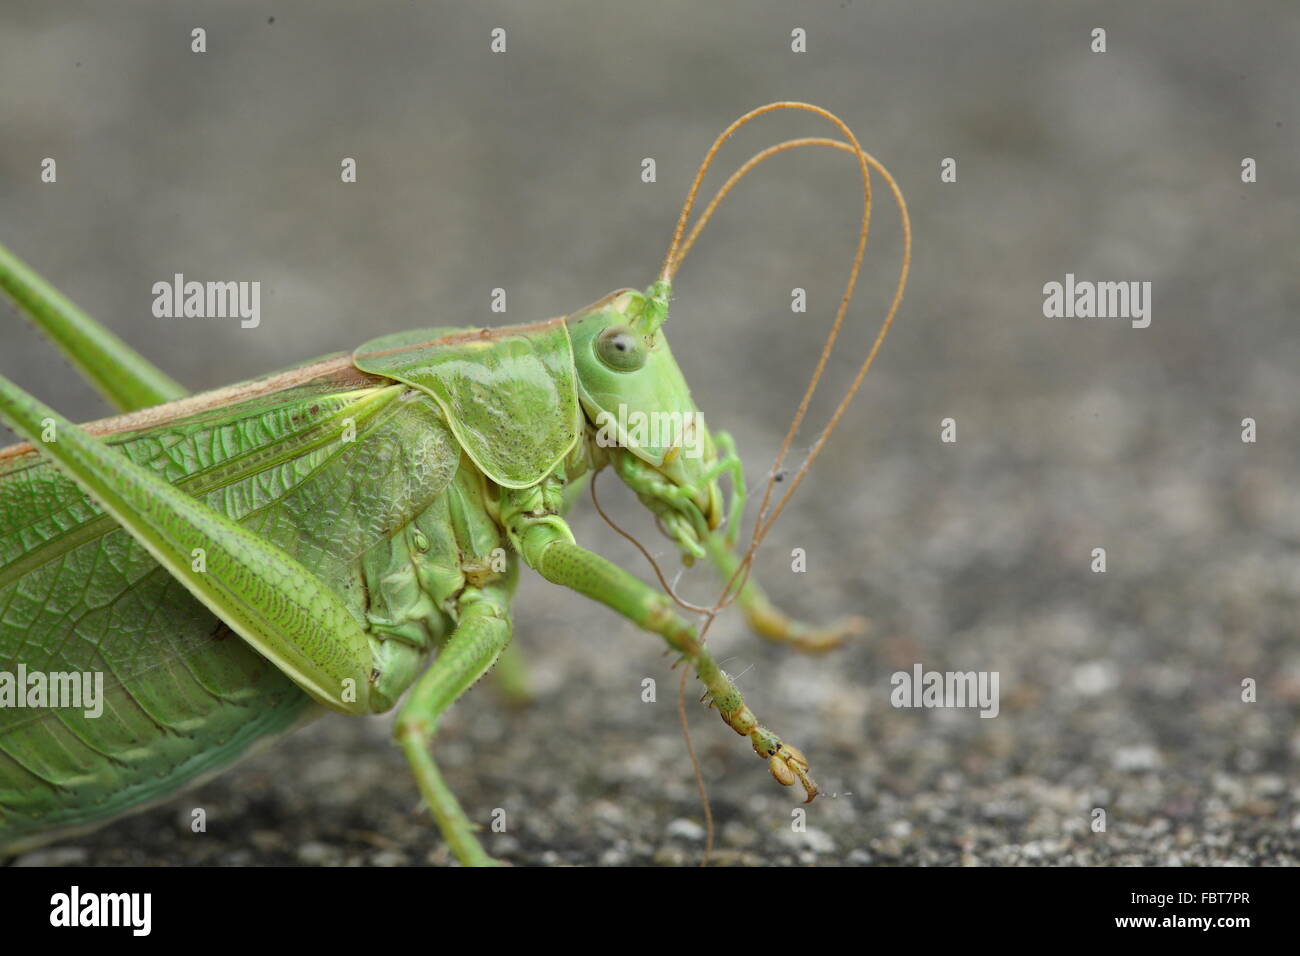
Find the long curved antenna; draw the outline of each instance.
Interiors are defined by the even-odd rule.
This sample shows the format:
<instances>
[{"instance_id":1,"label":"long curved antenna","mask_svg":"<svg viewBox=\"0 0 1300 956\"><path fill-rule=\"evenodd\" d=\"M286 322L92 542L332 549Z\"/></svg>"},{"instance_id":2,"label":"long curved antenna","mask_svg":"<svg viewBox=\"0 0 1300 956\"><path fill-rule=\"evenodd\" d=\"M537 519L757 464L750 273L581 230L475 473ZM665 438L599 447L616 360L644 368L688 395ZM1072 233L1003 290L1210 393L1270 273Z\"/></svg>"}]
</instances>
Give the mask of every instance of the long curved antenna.
<instances>
[{"instance_id":1,"label":"long curved antenna","mask_svg":"<svg viewBox=\"0 0 1300 956\"><path fill-rule=\"evenodd\" d=\"M749 547L700 628L699 638L703 640L717 614L736 599L749 575L755 553L844 415L880 349L900 306L910 267L912 236L910 220L905 200L896 181L886 167L859 147L857 151L887 182L899 208L904 244L902 261L894 294L886 316L867 354L828 422L816 439L787 489L768 516L768 506L783 462L817 385L817 375L810 382L768 477ZM802 145L823 145L853 152L847 144L832 140L807 140ZM741 168L746 171L776 152L775 147L758 154ZM834 335L833 329L823 348L819 369L824 365L833 345ZM728 189L741 179L739 169L723 189ZM721 189L712 206L726 194ZM694 231L688 244L696 237Z\"/></svg>"},{"instance_id":2,"label":"long curved antenna","mask_svg":"<svg viewBox=\"0 0 1300 956\"><path fill-rule=\"evenodd\" d=\"M769 515L768 508L781 467L818 384L818 379L832 348L838 329L833 328L824 345L817 369L806 390L768 477L750 545L701 628L702 638L719 611L734 602L748 575L757 549L772 527L842 418L874 361L900 307L910 268L912 233L906 202L896 181L888 169L871 155L840 141L820 138L788 141L756 154L733 175L709 204L712 209L749 170L771 156L796 146L821 145L856 153L886 180L898 206L903 234L903 255L895 291L885 318L867 354L826 425L816 439L787 488ZM690 248L703 225L703 219L693 231L684 248ZM841 312L837 317L836 326L842 318Z\"/></svg>"},{"instance_id":3,"label":"long curved antenna","mask_svg":"<svg viewBox=\"0 0 1300 956\"><path fill-rule=\"evenodd\" d=\"M906 202L893 176L877 159L865 152L849 127L831 112L811 104L784 101L764 105L741 116L717 137L705 156L688 191L661 268L658 286L667 292L679 267L721 202L740 181L759 164L780 153L805 146L825 146L852 153L857 160L863 183L863 213L857 246L846 287L816 365L769 474L748 549L712 607L708 609L697 639L703 641L711 624L721 610L736 600L751 570L754 555L846 412L880 349L901 304L910 267L912 232ZM827 423L817 437L786 490L768 514L774 487L833 349L855 289L868 238L872 199L869 167L880 173L890 188L900 211L904 245L898 280L888 312L865 358ZM836 125L849 142L818 137L785 141L755 154L730 176L704 209L688 236L686 231L703 179L722 145L740 128L762 115L782 109L803 110L819 115ZM713 837L712 818L698 762L694 761L696 781L705 805L709 848ZM650 560L662 584L673 599L685 607L685 603L671 590L654 561ZM680 716L688 749L695 758L684 711ZM684 671L678 697L680 710L686 675ZM709 861L707 848L702 866Z\"/></svg>"},{"instance_id":4,"label":"long curved antenna","mask_svg":"<svg viewBox=\"0 0 1300 956\"><path fill-rule=\"evenodd\" d=\"M901 301L910 265L911 243L910 219L905 201L895 179L879 161L862 149L854 134L838 117L821 107L793 102L778 102L754 109L731 124L715 141L702 162L687 194L661 272L661 280L670 281L723 199L756 166L779 153L807 146L826 146L855 154L863 175L864 195L863 215L858 244L845 291L816 366L769 474L750 544L736 571L711 610L704 631L718 611L734 602L751 568L753 555L796 490L853 399L891 326ZM904 236L904 253L895 293L887 314L868 353L830 419L770 514L769 509L776 479L808 409L841 328L858 277L869 231L871 204L869 166L880 173L890 187L900 211ZM826 118L838 126L850 142L817 137L789 140L758 152L737 169L710 200L687 236L686 226L694 207L702 180L721 146L739 128L759 116L780 109L803 109Z\"/></svg>"},{"instance_id":5,"label":"long curved antenna","mask_svg":"<svg viewBox=\"0 0 1300 956\"><path fill-rule=\"evenodd\" d=\"M816 105L794 101L778 101L761 106L744 114L727 127L714 141L698 168L678 217L673 237L664 258L660 273L660 280L671 282L685 255L685 250L681 249L682 238L704 177L721 147L736 131L761 116L780 110L799 110L811 112L833 122L853 145L855 151L861 154L861 147L850 128L832 112ZM859 244L865 247L865 230L870 217L870 180L866 164L860 154L859 163L864 186L864 217L863 236ZM711 207L702 218L696 232L711 215L717 203L710 203Z\"/></svg>"}]
</instances>

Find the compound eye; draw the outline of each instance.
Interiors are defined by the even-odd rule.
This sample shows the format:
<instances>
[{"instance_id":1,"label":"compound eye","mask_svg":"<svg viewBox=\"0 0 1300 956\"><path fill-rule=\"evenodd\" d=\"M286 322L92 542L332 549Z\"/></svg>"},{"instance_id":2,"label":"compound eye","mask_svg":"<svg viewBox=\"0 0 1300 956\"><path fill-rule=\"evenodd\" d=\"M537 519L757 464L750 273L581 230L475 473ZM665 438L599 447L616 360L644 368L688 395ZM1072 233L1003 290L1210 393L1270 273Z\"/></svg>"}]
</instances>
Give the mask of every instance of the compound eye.
<instances>
[{"instance_id":1,"label":"compound eye","mask_svg":"<svg viewBox=\"0 0 1300 956\"><path fill-rule=\"evenodd\" d=\"M641 368L646 362L646 348L640 336L627 326L611 326L603 331L597 338L595 345L596 354L607 367L620 372L630 372Z\"/></svg>"}]
</instances>

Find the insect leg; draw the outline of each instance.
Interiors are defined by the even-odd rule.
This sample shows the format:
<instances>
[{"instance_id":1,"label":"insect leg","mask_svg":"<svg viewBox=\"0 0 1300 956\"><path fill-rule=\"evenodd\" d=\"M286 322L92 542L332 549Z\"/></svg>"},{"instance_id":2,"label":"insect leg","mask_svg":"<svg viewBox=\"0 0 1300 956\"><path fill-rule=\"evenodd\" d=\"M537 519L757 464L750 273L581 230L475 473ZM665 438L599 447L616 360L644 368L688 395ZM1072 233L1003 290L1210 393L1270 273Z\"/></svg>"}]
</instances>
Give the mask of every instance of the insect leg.
<instances>
[{"instance_id":1,"label":"insect leg","mask_svg":"<svg viewBox=\"0 0 1300 956\"><path fill-rule=\"evenodd\" d=\"M369 713L369 691L373 657L366 634L339 597L319 578L291 556L87 433L0 375L0 417L58 467L138 541L177 581L247 642L321 703L347 713Z\"/></svg>"},{"instance_id":2,"label":"insect leg","mask_svg":"<svg viewBox=\"0 0 1300 956\"><path fill-rule=\"evenodd\" d=\"M808 653L820 653L836 648L849 636L862 633L866 630L866 619L856 616L846 618L826 627L813 626L790 618L773 605L754 578L751 570L736 601L752 630L770 641L788 645L796 650ZM708 536L704 543L709 558L716 568L724 582L730 581L740 565L740 558L718 532Z\"/></svg>"},{"instance_id":3,"label":"insect leg","mask_svg":"<svg viewBox=\"0 0 1300 956\"><path fill-rule=\"evenodd\" d=\"M187 391L119 338L96 321L5 248L0 245L0 287L10 294L38 328L88 381L120 411L129 411L183 398Z\"/></svg>"},{"instance_id":4,"label":"insect leg","mask_svg":"<svg viewBox=\"0 0 1300 956\"><path fill-rule=\"evenodd\" d=\"M801 751L782 742L777 734L759 725L731 678L718 666L697 636L695 628L676 613L669 598L606 559L576 544L565 522L555 515L539 516L522 515L517 518L518 534L511 535L526 563L551 582L565 586L607 606L647 630L659 634L691 664L725 722L739 734L749 737L757 755L768 760L773 777L787 786L799 779L811 801L818 791L808 772L808 764Z\"/></svg>"},{"instance_id":5,"label":"insect leg","mask_svg":"<svg viewBox=\"0 0 1300 956\"><path fill-rule=\"evenodd\" d=\"M497 690L509 704L521 706L531 703L533 696L530 687L527 662L517 642L513 642L505 648L492 671ZM584 494L589 483L590 473L584 473L564 485L562 513L567 514Z\"/></svg>"},{"instance_id":6,"label":"insect leg","mask_svg":"<svg viewBox=\"0 0 1300 956\"><path fill-rule=\"evenodd\" d=\"M425 674L420 679L401 708L395 724L395 734L411 766L420 789L453 853L465 865L481 866L494 864L473 834L477 827L471 822L444 781L429 751L440 715L490 669L511 640L511 624L509 612L511 586L505 581L480 587L467 587L458 600L459 623Z\"/></svg>"}]
</instances>

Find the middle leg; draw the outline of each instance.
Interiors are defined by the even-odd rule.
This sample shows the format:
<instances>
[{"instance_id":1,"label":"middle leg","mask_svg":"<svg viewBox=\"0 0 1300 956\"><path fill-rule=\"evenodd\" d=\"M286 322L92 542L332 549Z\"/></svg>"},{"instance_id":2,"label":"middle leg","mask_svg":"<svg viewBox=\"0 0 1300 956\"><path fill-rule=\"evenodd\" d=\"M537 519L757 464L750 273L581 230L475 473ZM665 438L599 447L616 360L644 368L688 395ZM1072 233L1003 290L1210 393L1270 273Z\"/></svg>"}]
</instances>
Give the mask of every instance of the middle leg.
<instances>
[{"instance_id":1,"label":"middle leg","mask_svg":"<svg viewBox=\"0 0 1300 956\"><path fill-rule=\"evenodd\" d=\"M496 864L473 835L478 828L468 817L443 779L430 751L440 715L488 671L511 640L509 608L513 578L478 587L467 587L458 600L459 622L426 673L421 677L400 709L393 731L411 766L420 789L453 853L466 867Z\"/></svg>"}]
</instances>

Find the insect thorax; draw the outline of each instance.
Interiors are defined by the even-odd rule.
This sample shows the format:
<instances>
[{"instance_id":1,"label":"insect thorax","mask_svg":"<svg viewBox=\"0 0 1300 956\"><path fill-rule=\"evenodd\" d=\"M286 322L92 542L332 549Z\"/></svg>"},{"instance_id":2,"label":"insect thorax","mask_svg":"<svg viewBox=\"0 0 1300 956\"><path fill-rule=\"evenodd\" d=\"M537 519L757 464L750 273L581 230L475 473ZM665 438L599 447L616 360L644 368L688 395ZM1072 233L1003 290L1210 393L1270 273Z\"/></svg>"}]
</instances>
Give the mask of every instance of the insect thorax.
<instances>
[{"instance_id":1,"label":"insect thorax","mask_svg":"<svg viewBox=\"0 0 1300 956\"><path fill-rule=\"evenodd\" d=\"M463 457L455 479L424 511L370 550L362 559L361 573L368 597L366 615L378 673L371 689L376 711L387 710L426 666L426 657L453 629L458 618L457 601L468 586L480 586L512 575L504 538L491 513L488 483L468 459Z\"/></svg>"}]
</instances>

